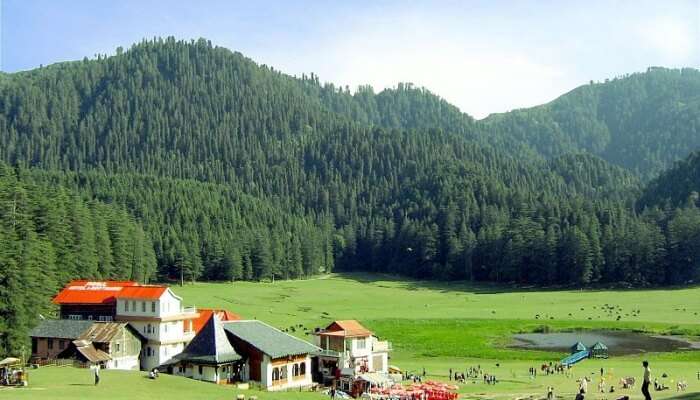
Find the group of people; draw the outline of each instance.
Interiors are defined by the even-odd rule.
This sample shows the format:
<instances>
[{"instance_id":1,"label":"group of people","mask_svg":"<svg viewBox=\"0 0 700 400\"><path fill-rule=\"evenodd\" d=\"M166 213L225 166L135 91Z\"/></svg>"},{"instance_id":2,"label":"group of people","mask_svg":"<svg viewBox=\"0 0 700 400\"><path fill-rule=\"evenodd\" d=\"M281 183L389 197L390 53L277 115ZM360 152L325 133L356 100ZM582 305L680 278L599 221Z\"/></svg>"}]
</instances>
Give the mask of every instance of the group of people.
<instances>
[{"instance_id":1,"label":"group of people","mask_svg":"<svg viewBox=\"0 0 700 400\"><path fill-rule=\"evenodd\" d=\"M449 370L448 376L450 380L453 380L457 382L464 383L466 382L466 379L477 379L482 378L484 383L496 385L497 379L495 375L491 374L487 374L482 370L480 365L475 366L477 367L472 366L468 367L464 372L458 371L451 368Z\"/></svg>"},{"instance_id":2,"label":"group of people","mask_svg":"<svg viewBox=\"0 0 700 400\"><path fill-rule=\"evenodd\" d=\"M475 366L477 367L471 366L469 367L463 372L451 369L450 367L448 376L450 380L453 380L457 382L464 383L466 382L466 379L476 379L483 375L480 365Z\"/></svg>"},{"instance_id":3,"label":"group of people","mask_svg":"<svg viewBox=\"0 0 700 400\"><path fill-rule=\"evenodd\" d=\"M645 400L651 400L652 398L649 389L651 382L651 370L648 361L643 361L642 365L643 367L643 381L641 391ZM585 397L588 391L588 378L585 377L578 381L578 392L574 400L585 400ZM547 399L549 400L553 398L553 388L549 387L548 390ZM598 388L601 389L605 387L604 380L602 377L604 372L601 367L601 383ZM617 400L629 400L629 396L625 395L616 399ZM611 385L610 393L614 393L614 387ZM654 381L655 388L659 385L657 380Z\"/></svg>"}]
</instances>

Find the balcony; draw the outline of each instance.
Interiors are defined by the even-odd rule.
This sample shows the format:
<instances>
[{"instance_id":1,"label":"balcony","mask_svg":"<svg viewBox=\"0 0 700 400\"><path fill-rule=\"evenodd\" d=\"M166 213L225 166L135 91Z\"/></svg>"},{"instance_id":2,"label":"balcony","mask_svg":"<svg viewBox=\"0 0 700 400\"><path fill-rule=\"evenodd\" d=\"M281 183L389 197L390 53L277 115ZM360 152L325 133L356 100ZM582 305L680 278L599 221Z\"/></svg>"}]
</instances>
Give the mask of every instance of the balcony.
<instances>
[{"instance_id":1,"label":"balcony","mask_svg":"<svg viewBox=\"0 0 700 400\"><path fill-rule=\"evenodd\" d=\"M340 358L342 353L334 350L323 349L319 350L315 353L315 354L319 356L323 356L330 357Z\"/></svg>"},{"instance_id":2,"label":"balcony","mask_svg":"<svg viewBox=\"0 0 700 400\"><path fill-rule=\"evenodd\" d=\"M181 309L181 313L184 314L190 314L197 313L197 310L195 306L191 306L193 307L182 307Z\"/></svg>"},{"instance_id":3,"label":"balcony","mask_svg":"<svg viewBox=\"0 0 700 400\"><path fill-rule=\"evenodd\" d=\"M392 347L391 342L387 341L375 341L373 345L373 352L378 352L391 351Z\"/></svg>"},{"instance_id":4,"label":"balcony","mask_svg":"<svg viewBox=\"0 0 700 400\"><path fill-rule=\"evenodd\" d=\"M184 331L183 334L183 339L187 341L191 341L196 335L196 334L194 330L190 330L188 331Z\"/></svg>"}]
</instances>

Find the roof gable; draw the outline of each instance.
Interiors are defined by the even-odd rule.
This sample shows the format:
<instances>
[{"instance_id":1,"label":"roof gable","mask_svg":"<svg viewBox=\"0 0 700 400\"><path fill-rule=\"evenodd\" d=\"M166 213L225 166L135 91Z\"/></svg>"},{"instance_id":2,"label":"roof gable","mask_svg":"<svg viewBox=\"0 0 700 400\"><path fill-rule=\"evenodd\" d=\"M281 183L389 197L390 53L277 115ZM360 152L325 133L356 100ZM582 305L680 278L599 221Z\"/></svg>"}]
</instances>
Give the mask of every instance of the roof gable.
<instances>
[{"instance_id":1,"label":"roof gable","mask_svg":"<svg viewBox=\"0 0 700 400\"><path fill-rule=\"evenodd\" d=\"M82 333L77 339L82 340L99 343L104 343L111 342L116 336L121 334L123 329L127 329L127 323L123 322L94 322L91 326Z\"/></svg>"},{"instance_id":2,"label":"roof gable","mask_svg":"<svg viewBox=\"0 0 700 400\"><path fill-rule=\"evenodd\" d=\"M214 364L224 363L234 361L241 359L240 355L236 352L230 343L226 334L221 324L216 315L211 315L208 321L200 331L180 354L174 357L179 361L187 361Z\"/></svg>"},{"instance_id":3,"label":"roof gable","mask_svg":"<svg viewBox=\"0 0 700 400\"><path fill-rule=\"evenodd\" d=\"M130 299L153 300L157 300L169 289L165 286L142 286L133 286L123 287L116 296L117 298L122 299Z\"/></svg>"},{"instance_id":4,"label":"roof gable","mask_svg":"<svg viewBox=\"0 0 700 400\"><path fill-rule=\"evenodd\" d=\"M285 333L261 321L255 320L242 320L223 323L223 326L226 331L237 338L249 344L272 358L278 358L311 353L320 350L320 348L300 339Z\"/></svg>"},{"instance_id":5,"label":"roof gable","mask_svg":"<svg viewBox=\"0 0 700 400\"><path fill-rule=\"evenodd\" d=\"M338 320L330 324L325 330L325 332L332 333L338 333L333 336L355 337L362 337L371 336L373 333L363 326L356 320Z\"/></svg>"},{"instance_id":6,"label":"roof gable","mask_svg":"<svg viewBox=\"0 0 700 400\"><path fill-rule=\"evenodd\" d=\"M210 319L212 315L216 315L221 322L240 320L241 318L240 316L227 310L221 309L212 309L200 308L197 310L200 316L195 320L193 322L193 329L197 334Z\"/></svg>"}]
</instances>

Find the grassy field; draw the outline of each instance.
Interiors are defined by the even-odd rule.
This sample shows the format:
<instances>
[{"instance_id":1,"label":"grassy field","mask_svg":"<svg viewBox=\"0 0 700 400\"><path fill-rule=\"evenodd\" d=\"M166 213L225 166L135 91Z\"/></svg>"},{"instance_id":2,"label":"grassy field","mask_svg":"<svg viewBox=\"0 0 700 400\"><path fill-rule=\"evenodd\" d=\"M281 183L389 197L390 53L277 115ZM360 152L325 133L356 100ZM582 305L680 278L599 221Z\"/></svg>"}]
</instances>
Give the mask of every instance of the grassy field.
<instances>
[{"instance_id":1,"label":"grassy field","mask_svg":"<svg viewBox=\"0 0 700 400\"><path fill-rule=\"evenodd\" d=\"M305 333L334 319L358 319L395 346L390 363L411 371L426 371L429 379L446 380L449 368L459 370L478 365L501 381L494 387L471 381L459 388L464 398L489 399L541 398L550 384L563 399L573 398L577 379L587 375L594 378L590 390L597 386L600 367L605 368L608 385L623 376L640 376L642 359L649 359L655 374L667 373L668 377L662 380L673 389L655 394L654 398L700 399L700 381L695 377L700 368L700 352L655 353L598 360L586 360L576 365L571 376L555 375L529 378L528 368L549 360L556 361L565 354L507 348L512 333L545 329L556 330L606 328L680 334L696 339L700 338L700 289L601 291L544 291L477 286L458 283L425 283L381 275L353 274L330 276L318 279L269 283L197 284L173 288L189 306L227 308L249 319L258 318L309 340ZM91 387L88 371L54 367L32 371L30 388L0 392L0 398L25 399L66 399L70 398L113 399L132 398L134 394L153 399L233 399L235 391L231 388L166 376L155 382L144 378L141 373L106 371L99 388ZM255 393L261 399L319 399L322 395L314 393ZM587 399L613 399L622 394L630 394L632 399L641 399L638 389L633 391L604 395L589 395ZM678 378L689 382L689 391L678 397L673 385Z\"/></svg>"}]
</instances>

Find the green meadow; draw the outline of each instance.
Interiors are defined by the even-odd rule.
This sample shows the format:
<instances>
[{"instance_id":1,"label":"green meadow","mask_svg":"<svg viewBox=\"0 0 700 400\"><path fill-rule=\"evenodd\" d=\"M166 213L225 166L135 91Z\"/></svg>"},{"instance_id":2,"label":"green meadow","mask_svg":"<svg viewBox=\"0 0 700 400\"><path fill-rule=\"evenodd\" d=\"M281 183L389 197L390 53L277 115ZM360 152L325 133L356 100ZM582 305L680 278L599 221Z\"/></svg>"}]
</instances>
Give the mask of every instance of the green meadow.
<instances>
[{"instance_id":1,"label":"green meadow","mask_svg":"<svg viewBox=\"0 0 700 400\"><path fill-rule=\"evenodd\" d=\"M514 333L588 329L611 329L681 335L693 340L700 340L700 288L652 290L542 290L517 287L475 286L464 283L419 282L385 275L367 274L342 274L307 280L254 283L249 282L188 284L183 287L174 287L175 292L183 297L187 306L226 308L250 319L257 318L310 341L308 332L335 319L357 319L393 345L390 363L408 371L419 372L425 369L429 379L448 381L448 369L461 370L477 365L498 377L499 383L493 387L471 380L460 386L460 393L467 399L537 399L543 397L548 386L554 386L558 398L573 399L577 380L586 375L592 378L587 399L614 399L626 393L633 399L641 399L639 388L608 394L595 393L599 380L599 369L604 368L607 388L624 376L641 376L641 360L648 359L656 376L672 389L654 394L654 398L683 399L700 399L700 351L683 351L615 357L604 360L585 360L575 366L569 376L561 375L530 377L527 368L563 358L564 353L509 348ZM238 392L231 388L166 376L154 382L146 379L142 373L107 371L99 388L91 387L89 372L70 368L46 367L31 372L31 387L24 389L0 391L0 398L33 399L56 398L125 399L135 395L156 399L233 399ZM271 394L247 391L261 398L310 399L321 398L321 394L292 392ZM688 382L687 393L676 393L675 382L680 379Z\"/></svg>"}]
</instances>

